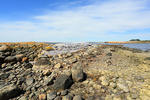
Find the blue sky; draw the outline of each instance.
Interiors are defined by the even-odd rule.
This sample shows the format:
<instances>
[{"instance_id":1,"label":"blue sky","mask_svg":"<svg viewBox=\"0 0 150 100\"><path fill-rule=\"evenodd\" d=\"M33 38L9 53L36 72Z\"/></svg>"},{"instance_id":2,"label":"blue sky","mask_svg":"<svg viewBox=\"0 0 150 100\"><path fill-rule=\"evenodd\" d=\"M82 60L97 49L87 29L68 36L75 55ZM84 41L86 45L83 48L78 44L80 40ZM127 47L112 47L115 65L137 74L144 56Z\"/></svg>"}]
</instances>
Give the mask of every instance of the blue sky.
<instances>
[{"instance_id":1,"label":"blue sky","mask_svg":"<svg viewBox=\"0 0 150 100\"><path fill-rule=\"evenodd\" d=\"M45 41L68 42L74 42L95 41L126 41L134 38L138 38L144 40L150 40L150 0L0 0L0 42L10 42L33 41Z\"/></svg>"}]
</instances>

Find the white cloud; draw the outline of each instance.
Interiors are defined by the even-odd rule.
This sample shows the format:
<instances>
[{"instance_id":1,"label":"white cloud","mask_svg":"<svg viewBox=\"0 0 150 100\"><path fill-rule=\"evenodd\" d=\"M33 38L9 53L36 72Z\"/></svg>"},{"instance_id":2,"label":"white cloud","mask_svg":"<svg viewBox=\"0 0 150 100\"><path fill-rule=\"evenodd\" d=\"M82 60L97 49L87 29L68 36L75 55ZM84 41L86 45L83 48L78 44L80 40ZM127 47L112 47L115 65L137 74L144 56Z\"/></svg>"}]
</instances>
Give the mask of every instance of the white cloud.
<instances>
[{"instance_id":1,"label":"white cloud","mask_svg":"<svg viewBox=\"0 0 150 100\"><path fill-rule=\"evenodd\" d=\"M0 34L3 35L1 38L2 41L5 37L11 40L19 39L17 40L23 40L30 41L28 40L47 41L72 41L82 41L95 40L108 40L112 40L119 39L117 40L123 39L121 40L127 39L136 35L136 37L140 37L139 33L127 34L123 34L129 30L150 28L150 8L147 6L148 0L113 0L111 1L103 2L99 2L93 3L89 5L77 7L73 9L68 10L56 11L51 11L43 15L34 16L32 21L19 21L3 23L0 24ZM121 34L115 34L115 32L116 32ZM150 33L145 33L149 35ZM13 37L14 39L11 38ZM124 38L121 37L126 37Z\"/></svg>"}]
</instances>

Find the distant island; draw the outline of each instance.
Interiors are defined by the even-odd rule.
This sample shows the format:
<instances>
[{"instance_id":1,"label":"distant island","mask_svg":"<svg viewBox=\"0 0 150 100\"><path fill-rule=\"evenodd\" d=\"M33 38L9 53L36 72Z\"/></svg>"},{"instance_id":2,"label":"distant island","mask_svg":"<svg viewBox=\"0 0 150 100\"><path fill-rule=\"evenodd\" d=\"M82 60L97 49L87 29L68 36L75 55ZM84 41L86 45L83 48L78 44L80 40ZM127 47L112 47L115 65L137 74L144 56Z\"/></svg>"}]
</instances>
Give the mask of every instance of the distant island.
<instances>
[{"instance_id":1,"label":"distant island","mask_svg":"<svg viewBox=\"0 0 150 100\"><path fill-rule=\"evenodd\" d=\"M128 41L108 41L103 43L150 43L150 40L144 40L136 39L132 39Z\"/></svg>"}]
</instances>

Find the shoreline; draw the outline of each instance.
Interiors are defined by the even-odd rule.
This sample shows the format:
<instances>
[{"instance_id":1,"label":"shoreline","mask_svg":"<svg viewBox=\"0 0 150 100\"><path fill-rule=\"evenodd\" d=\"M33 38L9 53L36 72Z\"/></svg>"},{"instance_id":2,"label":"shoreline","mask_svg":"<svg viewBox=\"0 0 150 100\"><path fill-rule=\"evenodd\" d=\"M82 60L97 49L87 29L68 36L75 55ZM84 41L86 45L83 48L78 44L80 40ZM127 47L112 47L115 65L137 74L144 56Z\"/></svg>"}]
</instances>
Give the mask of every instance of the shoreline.
<instances>
[{"instance_id":1,"label":"shoreline","mask_svg":"<svg viewBox=\"0 0 150 100\"><path fill-rule=\"evenodd\" d=\"M28 45L20 44L5 46L0 46L0 62L1 60L0 69L0 99L5 100L5 99L18 100L47 100L52 99L57 100L65 100L68 98L72 98L68 100L71 100L77 98L88 100L102 99L103 100L117 100L115 99L124 100L141 99L145 100L150 97L149 83L150 69L149 64L150 66L150 52L146 52L121 46L122 45L97 45L85 44L87 45L79 44L71 45L53 44L35 44L33 43ZM58 51L65 50L74 50L78 50L74 52L69 52L61 53ZM54 55L50 54L45 54L45 52L51 52L56 50L58 52ZM5 95L9 95L6 98Z\"/></svg>"}]
</instances>

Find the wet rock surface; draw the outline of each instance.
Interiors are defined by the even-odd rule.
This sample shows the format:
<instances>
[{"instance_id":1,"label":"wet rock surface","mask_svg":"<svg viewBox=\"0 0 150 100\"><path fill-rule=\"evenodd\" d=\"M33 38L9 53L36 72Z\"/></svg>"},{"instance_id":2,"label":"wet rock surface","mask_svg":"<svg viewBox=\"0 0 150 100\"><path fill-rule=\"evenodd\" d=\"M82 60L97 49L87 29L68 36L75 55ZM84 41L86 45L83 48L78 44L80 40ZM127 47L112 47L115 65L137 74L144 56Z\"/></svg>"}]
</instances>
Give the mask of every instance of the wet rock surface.
<instances>
[{"instance_id":1,"label":"wet rock surface","mask_svg":"<svg viewBox=\"0 0 150 100\"><path fill-rule=\"evenodd\" d=\"M60 44L54 45L50 44L45 46L48 47L52 46L55 49L52 49L55 54L51 54L51 49L45 51L45 47L40 44L26 46L14 45L7 46L7 45L0 46L0 100L62 100L149 100L150 96L150 63L148 58L150 57L149 52L138 51L118 46L93 45L89 44L83 45L77 44L72 46L70 45L64 45Z\"/></svg>"}]
</instances>

